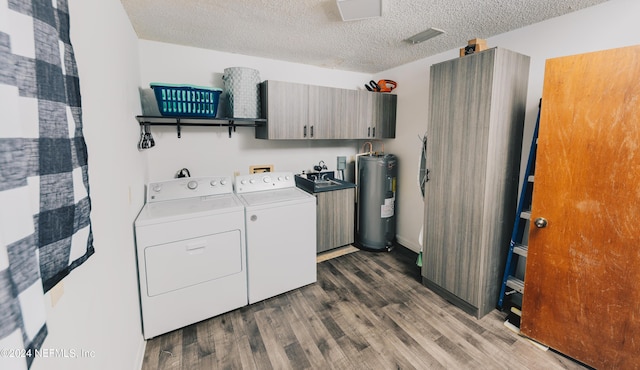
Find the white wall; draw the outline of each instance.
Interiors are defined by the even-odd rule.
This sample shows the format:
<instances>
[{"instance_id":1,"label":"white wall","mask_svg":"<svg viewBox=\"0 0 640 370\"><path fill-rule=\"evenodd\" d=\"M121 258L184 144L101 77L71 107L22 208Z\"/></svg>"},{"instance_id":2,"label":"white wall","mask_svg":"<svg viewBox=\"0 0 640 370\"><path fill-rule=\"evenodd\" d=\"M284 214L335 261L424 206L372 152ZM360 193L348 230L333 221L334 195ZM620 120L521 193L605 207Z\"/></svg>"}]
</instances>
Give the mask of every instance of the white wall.
<instances>
[{"instance_id":1,"label":"white wall","mask_svg":"<svg viewBox=\"0 0 640 370\"><path fill-rule=\"evenodd\" d=\"M254 128L239 128L229 139L227 128L205 128L183 127L182 138L178 139L175 127L151 127L156 146L148 151L148 165L146 177L150 181L171 179L182 167L188 167L192 176L213 175L232 175L236 172L247 174L251 165L273 164L276 171L288 171L299 172L310 169L322 159L330 170L336 170L337 156L351 157L360 149L357 141L327 141L295 140L277 141L254 139ZM223 88L222 76L226 67L245 67L259 70L261 80L276 80L334 87L355 89L371 79L371 75L323 68L269 59L259 58L163 43L140 40L140 64L141 78L140 87L148 88L150 82L190 84ZM224 109L222 101L219 110Z\"/></svg>"},{"instance_id":2,"label":"white wall","mask_svg":"<svg viewBox=\"0 0 640 370\"><path fill-rule=\"evenodd\" d=\"M55 306L51 307L51 292L46 295L48 335L43 344L43 348L62 350L94 351L95 358L36 358L32 370L138 369L141 364L144 346L141 330L132 224L143 203L143 175L145 167L145 155L137 151L136 144L139 130L133 117L140 112L137 87L139 79L138 60L138 41L120 2L116 0L100 1L70 0L71 37L78 66L83 109L84 133L88 148L89 179L92 204L91 216L94 236L95 254L63 280L63 295Z\"/></svg>"},{"instance_id":3,"label":"white wall","mask_svg":"<svg viewBox=\"0 0 640 370\"><path fill-rule=\"evenodd\" d=\"M538 110L538 102L541 97L545 61L550 58L632 45L640 44L640 24L637 20L637 16L640 12L640 3L636 0L612 0L608 2L487 39L489 47L501 47L522 53L531 57L531 63L526 113L521 178L524 170ZM417 183L417 175L421 142L418 138L425 134L427 127L429 92L429 69L432 64L459 57L459 50L455 49L438 55L385 71L375 76L376 79L386 78L395 80L399 85L396 91L398 97L397 138L386 143L386 152L397 154L399 167L398 198L397 202L398 218L397 238L400 243L415 251L419 251L418 235L423 221L423 202ZM478 35L468 35L469 40Z\"/></svg>"},{"instance_id":4,"label":"white wall","mask_svg":"<svg viewBox=\"0 0 640 370\"><path fill-rule=\"evenodd\" d=\"M79 69L84 118L84 131L89 153L90 192L92 199L92 217L96 254L63 281L64 294L53 308L47 293L49 334L44 343L45 348L95 351L95 358L67 359L37 358L32 370L69 369L139 369L144 348L141 332L133 235L133 222L143 203L144 184L148 181L173 177L178 168L189 167L195 175L206 174L246 173L250 164L274 163L276 169L303 170L323 158L331 168L335 168L335 155L351 155L359 150L361 142L339 142L262 141L253 138L253 129L241 128L229 139L225 128L183 129L183 139L177 139L173 129L153 127L157 145L149 151L140 152L136 149L139 128L134 116L140 113L138 87L153 81L222 86L220 77L225 67L242 66L260 69L261 78L358 89L372 76L269 60L137 40L120 2L116 0L96 1L70 0L71 34ZM601 5L488 39L489 45L511 49L532 56L525 138L530 137L542 88L544 60L558 56L640 43L640 27L633 17L640 12L640 3L635 0L613 0ZM420 139L426 129L429 65L458 56L457 49L380 73L376 78L390 78L399 82L397 139L385 141L386 152L399 155L398 240L412 250L418 250L417 236L422 222L422 200L416 184Z\"/></svg>"}]
</instances>

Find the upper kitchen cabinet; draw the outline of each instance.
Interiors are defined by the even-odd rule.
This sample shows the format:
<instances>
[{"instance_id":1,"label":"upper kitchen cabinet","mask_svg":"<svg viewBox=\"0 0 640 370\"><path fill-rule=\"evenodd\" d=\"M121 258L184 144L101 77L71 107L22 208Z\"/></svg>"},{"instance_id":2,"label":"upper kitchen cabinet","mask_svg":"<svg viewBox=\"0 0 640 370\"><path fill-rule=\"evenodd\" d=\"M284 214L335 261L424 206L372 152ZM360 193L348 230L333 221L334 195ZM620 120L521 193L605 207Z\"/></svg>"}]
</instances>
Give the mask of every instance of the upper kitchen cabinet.
<instances>
[{"instance_id":1,"label":"upper kitchen cabinet","mask_svg":"<svg viewBox=\"0 0 640 370\"><path fill-rule=\"evenodd\" d=\"M356 139L395 138L396 95L362 92L353 90L300 84L276 81L264 81L261 86L263 109L266 115L267 124L256 128L256 138L265 139Z\"/></svg>"},{"instance_id":2,"label":"upper kitchen cabinet","mask_svg":"<svg viewBox=\"0 0 640 370\"><path fill-rule=\"evenodd\" d=\"M529 57L504 49L495 48L430 66L430 101L426 158L426 167L429 171L429 180L425 185L425 204L423 265L422 269L423 283L434 291L478 318L493 310L497 303L516 209L522 140L529 70Z\"/></svg>"},{"instance_id":3,"label":"upper kitchen cabinet","mask_svg":"<svg viewBox=\"0 0 640 370\"><path fill-rule=\"evenodd\" d=\"M372 139L395 138L396 117L397 95L391 94L363 91L358 91L358 113L357 120L352 127L351 137L358 139Z\"/></svg>"},{"instance_id":4,"label":"upper kitchen cabinet","mask_svg":"<svg viewBox=\"0 0 640 370\"><path fill-rule=\"evenodd\" d=\"M357 90L351 90L318 86L309 86L309 123L310 129L309 138L314 139L351 139L351 132L350 128L356 120L357 116Z\"/></svg>"},{"instance_id":5,"label":"upper kitchen cabinet","mask_svg":"<svg viewBox=\"0 0 640 370\"><path fill-rule=\"evenodd\" d=\"M309 117L309 86L307 85L276 81L266 81L261 84L261 94L262 104L263 114L267 119L267 124L256 128L255 137L263 139L305 139L309 133L308 121Z\"/></svg>"}]
</instances>

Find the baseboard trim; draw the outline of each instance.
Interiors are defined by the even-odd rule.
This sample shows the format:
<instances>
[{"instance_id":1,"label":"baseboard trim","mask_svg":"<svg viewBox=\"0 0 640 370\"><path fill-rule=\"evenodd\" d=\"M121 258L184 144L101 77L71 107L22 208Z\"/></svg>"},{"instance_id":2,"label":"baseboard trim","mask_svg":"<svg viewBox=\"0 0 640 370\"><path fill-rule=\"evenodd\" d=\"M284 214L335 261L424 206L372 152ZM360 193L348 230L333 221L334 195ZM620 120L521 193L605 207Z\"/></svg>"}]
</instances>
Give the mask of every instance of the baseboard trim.
<instances>
[{"instance_id":1,"label":"baseboard trim","mask_svg":"<svg viewBox=\"0 0 640 370\"><path fill-rule=\"evenodd\" d=\"M458 307L468 314L477 318L478 316L478 308L458 297L452 293L441 287L435 283L422 276L422 284L424 285L437 294L454 305Z\"/></svg>"},{"instance_id":2,"label":"baseboard trim","mask_svg":"<svg viewBox=\"0 0 640 370\"><path fill-rule=\"evenodd\" d=\"M318 254L316 259L317 263L318 263L334 258L351 253L358 251L359 249L351 245L341 247L337 248Z\"/></svg>"},{"instance_id":3,"label":"baseboard trim","mask_svg":"<svg viewBox=\"0 0 640 370\"><path fill-rule=\"evenodd\" d=\"M396 235L396 239L398 243L408 249L414 251L412 252L418 253L421 251L421 247L415 242L410 239L402 237L403 236Z\"/></svg>"}]
</instances>

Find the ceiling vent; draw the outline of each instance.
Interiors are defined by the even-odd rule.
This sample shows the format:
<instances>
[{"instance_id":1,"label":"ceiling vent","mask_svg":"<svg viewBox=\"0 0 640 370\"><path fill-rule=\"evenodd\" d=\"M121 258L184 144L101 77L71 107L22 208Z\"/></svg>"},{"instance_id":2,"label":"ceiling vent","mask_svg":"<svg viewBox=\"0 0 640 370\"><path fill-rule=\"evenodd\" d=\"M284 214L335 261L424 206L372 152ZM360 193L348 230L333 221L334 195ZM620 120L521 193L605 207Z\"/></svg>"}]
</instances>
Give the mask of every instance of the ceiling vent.
<instances>
[{"instance_id":1,"label":"ceiling vent","mask_svg":"<svg viewBox=\"0 0 640 370\"><path fill-rule=\"evenodd\" d=\"M337 5L342 19L344 21L349 21L380 17L382 14L382 6L381 4L382 0L336 0Z\"/></svg>"},{"instance_id":2,"label":"ceiling vent","mask_svg":"<svg viewBox=\"0 0 640 370\"><path fill-rule=\"evenodd\" d=\"M439 29L434 28L430 28L417 34L412 36L405 40L406 41L412 44L417 44L423 42L427 40L435 37L444 33L444 31Z\"/></svg>"}]
</instances>

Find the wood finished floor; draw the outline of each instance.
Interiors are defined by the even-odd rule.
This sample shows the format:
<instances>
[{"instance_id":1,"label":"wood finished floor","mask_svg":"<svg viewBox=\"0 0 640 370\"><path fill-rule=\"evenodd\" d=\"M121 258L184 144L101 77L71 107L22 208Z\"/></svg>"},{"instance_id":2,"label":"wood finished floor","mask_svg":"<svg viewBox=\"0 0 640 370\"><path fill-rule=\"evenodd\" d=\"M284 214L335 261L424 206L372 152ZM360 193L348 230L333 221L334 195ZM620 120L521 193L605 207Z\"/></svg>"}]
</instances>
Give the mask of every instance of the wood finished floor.
<instances>
[{"instance_id":1,"label":"wood finished floor","mask_svg":"<svg viewBox=\"0 0 640 370\"><path fill-rule=\"evenodd\" d=\"M151 339L147 343L142 370L169 369L398 369L585 369L580 364L551 351L543 351L503 326L505 314L496 310L480 320L471 317L433 293L419 282L419 271L415 264L415 254L399 246L389 253L359 251L318 263L318 282L272 298Z\"/></svg>"}]
</instances>

